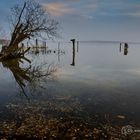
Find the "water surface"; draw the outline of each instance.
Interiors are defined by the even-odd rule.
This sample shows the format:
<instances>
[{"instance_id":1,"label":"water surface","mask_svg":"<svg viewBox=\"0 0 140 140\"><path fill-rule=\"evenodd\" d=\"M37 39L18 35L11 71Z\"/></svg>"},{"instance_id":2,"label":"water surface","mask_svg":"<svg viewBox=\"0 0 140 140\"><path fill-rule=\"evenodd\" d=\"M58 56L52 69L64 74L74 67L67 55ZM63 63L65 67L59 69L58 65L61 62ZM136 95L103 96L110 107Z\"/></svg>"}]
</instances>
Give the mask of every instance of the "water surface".
<instances>
[{"instance_id":1,"label":"water surface","mask_svg":"<svg viewBox=\"0 0 140 140\"><path fill-rule=\"evenodd\" d=\"M48 43L48 47L47 52L41 52L37 54L29 52L26 57L32 62L30 63L25 60L12 60L4 62L0 64L0 74L1 78L0 85L0 98L1 116L1 120L12 119L8 117L5 117L5 107L10 105L11 109L16 103L16 106L33 105L38 105L45 115L48 114L52 117L58 117L80 118L90 124L94 123L105 122L106 115L115 124L119 124L123 125L132 124L135 126L139 125L140 119L139 105L140 107L140 93L139 95L140 87L140 62L139 64L140 56L140 44L129 44L127 50L122 43L121 48L119 43L83 43L79 42L75 46L75 51L74 53L72 43L60 42L62 43ZM122 121L117 120L117 116L122 116L126 119Z\"/></svg>"}]
</instances>

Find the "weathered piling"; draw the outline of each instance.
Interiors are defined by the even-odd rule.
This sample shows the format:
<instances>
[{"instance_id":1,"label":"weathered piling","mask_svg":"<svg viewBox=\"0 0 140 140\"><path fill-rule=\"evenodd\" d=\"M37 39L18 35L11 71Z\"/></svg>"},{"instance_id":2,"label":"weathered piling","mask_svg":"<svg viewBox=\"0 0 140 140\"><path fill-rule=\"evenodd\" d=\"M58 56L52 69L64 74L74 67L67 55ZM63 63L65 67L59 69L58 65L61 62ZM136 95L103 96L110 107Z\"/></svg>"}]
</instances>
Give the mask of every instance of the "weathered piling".
<instances>
[{"instance_id":1,"label":"weathered piling","mask_svg":"<svg viewBox=\"0 0 140 140\"><path fill-rule=\"evenodd\" d=\"M72 64L70 65L75 66L75 39L71 39L71 40L73 44L73 48L72 59Z\"/></svg>"}]
</instances>

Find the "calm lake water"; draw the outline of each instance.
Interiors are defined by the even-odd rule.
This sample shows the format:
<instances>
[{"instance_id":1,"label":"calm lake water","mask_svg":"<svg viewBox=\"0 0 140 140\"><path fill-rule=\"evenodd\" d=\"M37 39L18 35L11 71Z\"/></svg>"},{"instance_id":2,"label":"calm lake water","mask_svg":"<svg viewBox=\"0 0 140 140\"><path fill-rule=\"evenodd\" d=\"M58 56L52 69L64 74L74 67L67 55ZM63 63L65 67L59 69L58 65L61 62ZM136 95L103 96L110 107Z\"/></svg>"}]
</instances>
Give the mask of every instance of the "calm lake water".
<instances>
[{"instance_id":1,"label":"calm lake water","mask_svg":"<svg viewBox=\"0 0 140 140\"><path fill-rule=\"evenodd\" d=\"M42 109L49 100L54 108L54 109L45 110L45 114L51 114L51 116L64 117L68 115L70 117L78 117L84 119L92 124L92 119L99 117L99 122L104 121L105 115L115 119L118 115L125 118L121 124L131 124L138 125L140 122L140 110L139 112L140 103L140 44L129 44L129 48L124 49L123 43L121 49L119 43L84 43L80 42L75 45L75 55L73 52L73 48L72 43L63 43L48 43L47 53L41 52L38 54L30 53L25 56L32 62L30 63L25 60L13 60L4 62L0 64L0 78L1 76L0 85L0 120L13 119L6 116L4 112L8 113L5 107L9 105L18 105L22 106L26 103L30 104L37 102ZM118 123L118 121L114 119L113 123ZM63 110L62 114L60 110Z\"/></svg>"}]
</instances>

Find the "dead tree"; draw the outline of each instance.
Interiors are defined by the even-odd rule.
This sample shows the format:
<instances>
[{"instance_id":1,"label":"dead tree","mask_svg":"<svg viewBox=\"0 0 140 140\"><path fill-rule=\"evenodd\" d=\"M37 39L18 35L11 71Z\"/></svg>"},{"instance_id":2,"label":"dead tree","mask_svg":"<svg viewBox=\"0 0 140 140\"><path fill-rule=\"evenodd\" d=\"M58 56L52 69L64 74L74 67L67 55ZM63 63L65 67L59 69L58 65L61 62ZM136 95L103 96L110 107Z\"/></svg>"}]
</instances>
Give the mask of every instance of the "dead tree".
<instances>
[{"instance_id":1,"label":"dead tree","mask_svg":"<svg viewBox=\"0 0 140 140\"><path fill-rule=\"evenodd\" d=\"M24 40L36 37L41 37L47 35L46 37L49 38L55 37L57 36L58 22L57 22L53 19L51 19L49 15L46 11L47 10L43 9L42 5L41 5L33 0L26 0L22 6L18 5L14 6L12 10L12 15L10 20L11 22L12 28L11 39L7 49L5 49L1 55L0 59L6 59L10 57L18 57L25 54L24 53L28 51L26 49L21 55L21 48L19 47L19 43L23 42Z\"/></svg>"}]
</instances>

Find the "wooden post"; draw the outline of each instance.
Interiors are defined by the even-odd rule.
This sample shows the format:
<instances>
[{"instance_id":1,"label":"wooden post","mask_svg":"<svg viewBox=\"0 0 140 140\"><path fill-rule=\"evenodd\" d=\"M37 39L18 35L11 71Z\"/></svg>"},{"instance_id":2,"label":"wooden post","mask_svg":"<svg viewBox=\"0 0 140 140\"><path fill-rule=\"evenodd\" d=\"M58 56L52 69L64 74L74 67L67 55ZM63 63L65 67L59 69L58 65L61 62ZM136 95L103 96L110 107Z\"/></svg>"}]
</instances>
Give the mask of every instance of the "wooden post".
<instances>
[{"instance_id":1,"label":"wooden post","mask_svg":"<svg viewBox=\"0 0 140 140\"><path fill-rule=\"evenodd\" d=\"M35 52L36 54L39 53L38 46L38 40L36 38L36 51Z\"/></svg>"},{"instance_id":2,"label":"wooden post","mask_svg":"<svg viewBox=\"0 0 140 140\"><path fill-rule=\"evenodd\" d=\"M58 62L60 62L60 42L58 42Z\"/></svg>"},{"instance_id":3,"label":"wooden post","mask_svg":"<svg viewBox=\"0 0 140 140\"><path fill-rule=\"evenodd\" d=\"M72 64L70 65L75 66L75 39L73 39L71 40L73 44L73 48L72 59Z\"/></svg>"},{"instance_id":4,"label":"wooden post","mask_svg":"<svg viewBox=\"0 0 140 140\"><path fill-rule=\"evenodd\" d=\"M38 47L38 40L36 38L36 47Z\"/></svg>"},{"instance_id":5,"label":"wooden post","mask_svg":"<svg viewBox=\"0 0 140 140\"><path fill-rule=\"evenodd\" d=\"M126 42L124 45L124 55L127 55L128 53L128 44Z\"/></svg>"},{"instance_id":6,"label":"wooden post","mask_svg":"<svg viewBox=\"0 0 140 140\"><path fill-rule=\"evenodd\" d=\"M121 47L122 43L120 43L120 53L121 51Z\"/></svg>"}]
</instances>

